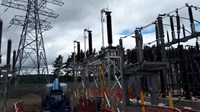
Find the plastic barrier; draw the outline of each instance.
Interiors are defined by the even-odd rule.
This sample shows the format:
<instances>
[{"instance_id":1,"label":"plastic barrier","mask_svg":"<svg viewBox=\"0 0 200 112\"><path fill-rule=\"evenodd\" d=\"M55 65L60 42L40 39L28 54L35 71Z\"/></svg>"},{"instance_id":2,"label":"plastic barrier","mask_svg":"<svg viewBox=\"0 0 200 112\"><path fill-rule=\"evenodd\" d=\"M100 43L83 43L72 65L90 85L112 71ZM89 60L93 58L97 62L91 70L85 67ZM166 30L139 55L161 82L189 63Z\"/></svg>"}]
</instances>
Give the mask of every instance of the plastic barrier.
<instances>
[{"instance_id":1,"label":"plastic barrier","mask_svg":"<svg viewBox=\"0 0 200 112\"><path fill-rule=\"evenodd\" d=\"M153 112L151 111L156 112L183 112L180 110L175 108L165 107L153 105L143 105L145 108L145 112ZM141 107L142 107L142 106L141 105Z\"/></svg>"},{"instance_id":2,"label":"plastic barrier","mask_svg":"<svg viewBox=\"0 0 200 112\"><path fill-rule=\"evenodd\" d=\"M132 88L128 88L128 97L131 99L135 98L134 97L133 89Z\"/></svg>"},{"instance_id":3,"label":"plastic barrier","mask_svg":"<svg viewBox=\"0 0 200 112\"><path fill-rule=\"evenodd\" d=\"M104 112L113 112L113 110L105 108L101 111Z\"/></svg>"},{"instance_id":4,"label":"plastic barrier","mask_svg":"<svg viewBox=\"0 0 200 112\"><path fill-rule=\"evenodd\" d=\"M84 100L81 96L79 100L78 110L81 112L85 111L85 109Z\"/></svg>"},{"instance_id":5,"label":"plastic barrier","mask_svg":"<svg viewBox=\"0 0 200 112\"><path fill-rule=\"evenodd\" d=\"M90 99L86 100L88 99L81 98L80 97L79 102L78 108L79 112L94 112L94 101Z\"/></svg>"},{"instance_id":6,"label":"plastic barrier","mask_svg":"<svg viewBox=\"0 0 200 112\"><path fill-rule=\"evenodd\" d=\"M185 109L180 112L200 112L196 110Z\"/></svg>"},{"instance_id":7,"label":"plastic barrier","mask_svg":"<svg viewBox=\"0 0 200 112\"><path fill-rule=\"evenodd\" d=\"M23 102L25 101L21 100L20 101L13 104L14 110L14 112L24 112L24 106Z\"/></svg>"},{"instance_id":8,"label":"plastic barrier","mask_svg":"<svg viewBox=\"0 0 200 112\"><path fill-rule=\"evenodd\" d=\"M119 100L122 100L122 90L118 89L117 92L117 96Z\"/></svg>"},{"instance_id":9,"label":"plastic barrier","mask_svg":"<svg viewBox=\"0 0 200 112\"><path fill-rule=\"evenodd\" d=\"M98 97L103 96L102 93L103 95L102 90L103 89L98 89L92 88L88 90L90 95L95 96L100 96ZM111 90L111 94L116 94L119 100L122 100L122 90L120 89L117 90L113 89ZM132 88L128 88L127 93L129 98L133 99L134 97L133 89ZM106 94L108 95L108 90L106 90Z\"/></svg>"}]
</instances>

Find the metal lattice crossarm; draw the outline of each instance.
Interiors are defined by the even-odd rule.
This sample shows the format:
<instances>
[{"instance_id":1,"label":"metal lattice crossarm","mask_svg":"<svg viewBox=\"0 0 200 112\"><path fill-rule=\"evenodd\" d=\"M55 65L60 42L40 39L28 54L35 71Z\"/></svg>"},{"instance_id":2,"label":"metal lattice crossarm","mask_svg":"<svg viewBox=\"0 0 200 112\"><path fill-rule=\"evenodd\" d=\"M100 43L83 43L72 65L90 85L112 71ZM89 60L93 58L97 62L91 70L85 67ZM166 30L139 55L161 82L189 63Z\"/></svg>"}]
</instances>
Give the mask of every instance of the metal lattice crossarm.
<instances>
[{"instance_id":1,"label":"metal lattice crossarm","mask_svg":"<svg viewBox=\"0 0 200 112\"><path fill-rule=\"evenodd\" d=\"M10 24L19 25L20 26L24 26L25 22L24 24L25 16L15 15L14 17L10 22ZM45 20L41 20L40 18L40 23L41 25L40 26L42 31L47 31L51 29L52 28L54 27L50 25L52 24L51 23ZM34 18L33 17L29 19L28 26L30 28L34 28L35 26Z\"/></svg>"},{"instance_id":2,"label":"metal lattice crossarm","mask_svg":"<svg viewBox=\"0 0 200 112\"><path fill-rule=\"evenodd\" d=\"M60 6L65 5L63 4L65 3L60 0L42 0L48 2L48 3L52 3L52 4Z\"/></svg>"},{"instance_id":3,"label":"metal lattice crossarm","mask_svg":"<svg viewBox=\"0 0 200 112\"><path fill-rule=\"evenodd\" d=\"M1 5L17 9L25 11L29 10L27 9L29 8L33 8L32 6L26 5L30 2L31 4L35 4L35 1L33 0L29 0L25 2L26 1L12 0L3 0L1 4ZM40 0L42 1L37 3L39 9L38 10L39 15L47 16L48 17L57 18L59 15L53 12L54 11L46 7L46 4L49 0L47 1L45 0L46 1ZM49 3L54 3L55 5L59 4L59 6L61 6L65 3L61 2L56 1L56 3L54 0L50 0L52 2Z\"/></svg>"}]
</instances>

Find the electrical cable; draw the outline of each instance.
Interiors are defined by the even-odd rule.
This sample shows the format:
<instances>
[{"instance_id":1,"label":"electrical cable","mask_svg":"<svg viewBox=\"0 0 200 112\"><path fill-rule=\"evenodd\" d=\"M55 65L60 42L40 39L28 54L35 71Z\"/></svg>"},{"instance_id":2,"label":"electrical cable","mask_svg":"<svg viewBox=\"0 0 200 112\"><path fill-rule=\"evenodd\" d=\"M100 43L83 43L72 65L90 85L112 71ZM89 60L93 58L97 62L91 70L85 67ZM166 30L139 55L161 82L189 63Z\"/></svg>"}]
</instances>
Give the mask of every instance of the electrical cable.
<instances>
[{"instance_id":1,"label":"electrical cable","mask_svg":"<svg viewBox=\"0 0 200 112\"><path fill-rule=\"evenodd\" d=\"M6 12L8 12L6 11L10 8L8 6L2 13L0 16L2 17L2 15Z\"/></svg>"},{"instance_id":2,"label":"electrical cable","mask_svg":"<svg viewBox=\"0 0 200 112\"><path fill-rule=\"evenodd\" d=\"M7 28L3 30L4 32L8 30L12 25L11 23Z\"/></svg>"}]
</instances>

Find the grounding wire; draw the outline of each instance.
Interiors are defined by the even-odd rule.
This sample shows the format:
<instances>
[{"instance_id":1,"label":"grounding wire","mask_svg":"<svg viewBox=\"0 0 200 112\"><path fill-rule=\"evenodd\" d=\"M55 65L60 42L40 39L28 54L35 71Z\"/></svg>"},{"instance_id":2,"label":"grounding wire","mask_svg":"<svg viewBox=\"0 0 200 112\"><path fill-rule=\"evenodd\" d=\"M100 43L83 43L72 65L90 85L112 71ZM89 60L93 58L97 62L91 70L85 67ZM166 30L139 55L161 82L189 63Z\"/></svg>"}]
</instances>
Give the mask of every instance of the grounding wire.
<instances>
[{"instance_id":1,"label":"grounding wire","mask_svg":"<svg viewBox=\"0 0 200 112\"><path fill-rule=\"evenodd\" d=\"M1 14L1 17L9 8L8 6Z\"/></svg>"},{"instance_id":2,"label":"grounding wire","mask_svg":"<svg viewBox=\"0 0 200 112\"><path fill-rule=\"evenodd\" d=\"M7 28L2 31L5 32L13 25L11 23Z\"/></svg>"},{"instance_id":3,"label":"grounding wire","mask_svg":"<svg viewBox=\"0 0 200 112\"><path fill-rule=\"evenodd\" d=\"M135 29L138 29L142 30L154 24L156 24L157 20L153 21L153 22L146 25L142 26L138 28ZM172 11L168 13L164 13L165 17L162 19L167 18L166 16L167 16L172 13L175 12L177 12L177 10L180 10L186 7L187 6L182 6L184 7L177 8L177 9ZM129 34L123 37L125 37L125 38L130 36L134 34L134 32Z\"/></svg>"}]
</instances>

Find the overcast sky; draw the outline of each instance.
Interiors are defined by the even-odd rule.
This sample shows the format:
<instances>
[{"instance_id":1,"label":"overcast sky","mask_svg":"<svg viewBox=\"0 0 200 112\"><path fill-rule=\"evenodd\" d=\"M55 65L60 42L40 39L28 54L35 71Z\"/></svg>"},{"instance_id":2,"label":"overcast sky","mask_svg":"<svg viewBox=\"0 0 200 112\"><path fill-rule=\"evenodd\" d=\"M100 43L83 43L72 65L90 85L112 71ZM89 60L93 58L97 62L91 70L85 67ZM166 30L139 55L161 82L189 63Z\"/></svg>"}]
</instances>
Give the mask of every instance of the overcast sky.
<instances>
[{"instance_id":1,"label":"overcast sky","mask_svg":"<svg viewBox=\"0 0 200 112\"><path fill-rule=\"evenodd\" d=\"M83 40L83 29L88 28L92 31L93 37L93 48L96 48L98 51L102 45L101 31L101 27L100 10L104 8L108 8L111 12L112 18L113 40L113 45L116 46L119 38L128 34L134 32L135 28L143 26L155 21L158 16L158 14L167 13L176 9L182 7L187 3L191 5L200 6L199 0L62 0L65 4L61 7L49 5L53 10L61 16L55 19L48 19L52 22L53 28L49 31L44 33L43 35L45 43L46 52L48 63L50 66L56 58L60 53L64 58L64 62L73 51L73 41L76 40L81 42L81 49L84 49ZM6 6L0 6L0 17L4 23L3 29L4 29L3 35L2 54L5 54L6 46L6 42L8 38L13 39L13 50L17 48L19 43L20 35L22 30L22 26L14 26L14 25L9 28L9 21L16 15L25 15L25 12L10 8L5 12ZM152 30L154 27L145 30L143 35L145 44L151 41L155 40L154 31ZM128 37L127 39L124 39L124 46L126 49L135 47L135 42L133 38ZM188 17L187 8L182 14ZM196 11L198 19L200 19L200 12ZM105 38L105 44L107 47L107 38ZM5 58L3 58L3 62L5 62ZM106 36L106 30L105 33Z\"/></svg>"}]
</instances>

